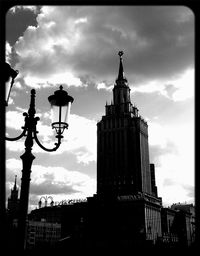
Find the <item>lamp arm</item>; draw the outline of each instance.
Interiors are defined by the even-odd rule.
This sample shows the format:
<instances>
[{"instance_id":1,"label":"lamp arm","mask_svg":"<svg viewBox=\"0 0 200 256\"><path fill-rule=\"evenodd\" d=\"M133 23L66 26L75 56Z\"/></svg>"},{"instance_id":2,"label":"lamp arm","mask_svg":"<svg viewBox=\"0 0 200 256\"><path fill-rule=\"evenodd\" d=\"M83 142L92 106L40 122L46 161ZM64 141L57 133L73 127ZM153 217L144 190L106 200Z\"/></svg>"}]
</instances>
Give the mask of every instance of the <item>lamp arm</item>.
<instances>
[{"instance_id":1,"label":"lamp arm","mask_svg":"<svg viewBox=\"0 0 200 256\"><path fill-rule=\"evenodd\" d=\"M14 138L11 138L5 137L5 140L12 141L16 141L23 137L23 135L24 137L27 129L23 127L24 130L22 131L24 132L20 133L22 134Z\"/></svg>"},{"instance_id":2,"label":"lamp arm","mask_svg":"<svg viewBox=\"0 0 200 256\"><path fill-rule=\"evenodd\" d=\"M50 149L47 148L42 145L39 140L37 136L37 131L34 131L34 138L37 144L44 150L50 152L56 151L59 147L61 143L61 138L64 136L55 136L58 138L58 142L54 144L56 145L54 148Z\"/></svg>"}]
</instances>

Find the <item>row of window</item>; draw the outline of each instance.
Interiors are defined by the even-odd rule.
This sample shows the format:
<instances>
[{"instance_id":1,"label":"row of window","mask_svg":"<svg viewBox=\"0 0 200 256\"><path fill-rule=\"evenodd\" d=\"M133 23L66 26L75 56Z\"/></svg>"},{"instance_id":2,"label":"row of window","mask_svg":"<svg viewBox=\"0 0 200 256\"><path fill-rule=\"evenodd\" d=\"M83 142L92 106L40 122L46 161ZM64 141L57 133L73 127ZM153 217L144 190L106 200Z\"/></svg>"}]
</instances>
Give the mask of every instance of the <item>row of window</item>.
<instances>
[{"instance_id":1,"label":"row of window","mask_svg":"<svg viewBox=\"0 0 200 256\"><path fill-rule=\"evenodd\" d=\"M146 233L147 239L153 240L155 241L159 235L160 237L161 235L161 215L160 211L155 209L156 208L146 206L145 209L145 215Z\"/></svg>"},{"instance_id":2,"label":"row of window","mask_svg":"<svg viewBox=\"0 0 200 256\"><path fill-rule=\"evenodd\" d=\"M102 122L101 123L101 130L108 129L118 128L122 128L128 125L128 121L127 118L105 118L107 119Z\"/></svg>"}]
</instances>

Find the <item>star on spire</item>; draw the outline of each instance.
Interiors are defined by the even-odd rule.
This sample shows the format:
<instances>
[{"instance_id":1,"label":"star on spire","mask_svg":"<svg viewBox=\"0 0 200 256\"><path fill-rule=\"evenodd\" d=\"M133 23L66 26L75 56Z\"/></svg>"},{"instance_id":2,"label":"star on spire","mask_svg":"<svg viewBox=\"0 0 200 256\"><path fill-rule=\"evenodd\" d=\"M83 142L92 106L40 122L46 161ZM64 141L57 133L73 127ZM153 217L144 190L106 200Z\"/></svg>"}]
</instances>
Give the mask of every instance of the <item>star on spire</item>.
<instances>
[{"instance_id":1,"label":"star on spire","mask_svg":"<svg viewBox=\"0 0 200 256\"><path fill-rule=\"evenodd\" d=\"M119 51L118 54L120 57L121 58L124 53L123 51Z\"/></svg>"}]
</instances>

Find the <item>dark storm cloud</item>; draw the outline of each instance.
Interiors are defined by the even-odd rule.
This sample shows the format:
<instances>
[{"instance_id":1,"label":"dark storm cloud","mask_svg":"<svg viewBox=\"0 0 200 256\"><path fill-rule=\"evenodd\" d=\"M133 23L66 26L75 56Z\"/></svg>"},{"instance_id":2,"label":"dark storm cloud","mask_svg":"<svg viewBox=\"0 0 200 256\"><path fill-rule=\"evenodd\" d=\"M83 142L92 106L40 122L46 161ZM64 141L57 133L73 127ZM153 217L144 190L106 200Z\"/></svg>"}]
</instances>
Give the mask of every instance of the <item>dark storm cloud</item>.
<instances>
[{"instance_id":1,"label":"dark storm cloud","mask_svg":"<svg viewBox=\"0 0 200 256\"><path fill-rule=\"evenodd\" d=\"M97 36L91 38L99 48L96 54L92 51L92 58L77 58L80 60L77 64L78 68L84 67L89 69L91 60L92 68L98 67L93 73L97 73L100 69L104 75L110 75L110 67L114 67L114 52L120 49L124 49L125 53L124 60L125 72L129 74L138 75L150 79L169 76L181 71L188 67L193 65L194 52L193 38L194 40L194 30L193 15L190 10L184 7L111 7L106 10L102 8L96 11L95 16L91 16L92 21L87 31ZM103 47L101 48L100 41Z\"/></svg>"},{"instance_id":2,"label":"dark storm cloud","mask_svg":"<svg viewBox=\"0 0 200 256\"><path fill-rule=\"evenodd\" d=\"M67 70L71 72L77 77L83 77L88 74L97 81L113 81L113 77L117 76L118 64L118 59L117 52L124 49L124 66L130 82L163 78L166 79L193 66L194 50L194 18L192 13L188 8L179 6L151 7L144 6L140 7L132 6L114 6L104 7L100 6L92 7L53 7L44 9L42 15L37 16L38 28L28 28L23 37L15 45L19 61L18 66L24 73L44 77L46 77L54 72L64 72Z\"/></svg>"},{"instance_id":3,"label":"dark storm cloud","mask_svg":"<svg viewBox=\"0 0 200 256\"><path fill-rule=\"evenodd\" d=\"M18 8L14 7L16 8L9 10L6 16L6 38L8 42L12 47L18 39L20 37L18 36L23 36L23 34L27 28L28 26L33 25L31 26L36 26L37 24L36 20L37 14L39 11L39 7L37 7L37 11L35 13L32 9Z\"/></svg>"}]
</instances>

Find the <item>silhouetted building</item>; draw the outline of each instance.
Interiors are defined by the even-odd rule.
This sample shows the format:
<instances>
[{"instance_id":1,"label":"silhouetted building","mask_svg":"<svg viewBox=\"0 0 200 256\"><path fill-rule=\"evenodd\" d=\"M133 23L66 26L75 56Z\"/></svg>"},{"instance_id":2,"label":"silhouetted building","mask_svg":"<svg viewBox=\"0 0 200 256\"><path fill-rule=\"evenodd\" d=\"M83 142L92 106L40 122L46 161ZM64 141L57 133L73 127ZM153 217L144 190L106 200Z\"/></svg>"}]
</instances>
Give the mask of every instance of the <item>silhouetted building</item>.
<instances>
[{"instance_id":1,"label":"silhouetted building","mask_svg":"<svg viewBox=\"0 0 200 256\"><path fill-rule=\"evenodd\" d=\"M149 160L148 127L147 123L139 114L138 108L131 103L129 86L124 74L122 59L123 52L119 52L120 61L119 64L119 72L113 90L113 100L110 105L106 104L105 109L105 114L97 124L97 193L92 197L88 197L86 202L75 203L70 205L65 205L41 208L32 212L32 219L37 220L37 216L42 217L49 221L55 219L59 216L61 225L61 233L60 248L67 249L102 249L134 249L139 247L140 249L174 247L181 245L185 246L189 245L188 227L189 219L191 220L191 213L162 207L162 200L158 195L155 174L155 166Z\"/></svg>"},{"instance_id":2,"label":"silhouetted building","mask_svg":"<svg viewBox=\"0 0 200 256\"><path fill-rule=\"evenodd\" d=\"M47 221L45 222L54 223L61 223L61 211L60 206L56 206L54 207L42 207L38 209L32 210L30 214L28 215L28 219L31 221L41 221L41 219L45 219Z\"/></svg>"},{"instance_id":3,"label":"silhouetted building","mask_svg":"<svg viewBox=\"0 0 200 256\"><path fill-rule=\"evenodd\" d=\"M67 202L61 202L61 204L49 207L42 207L38 209L32 210L30 214L28 216L29 221L37 222L41 222L44 218L46 222L51 223L57 223L61 224L61 238L65 238L65 237L74 235L78 229L79 225L82 221L84 219L86 219L86 216L88 204L86 201L80 200L70 200Z\"/></svg>"},{"instance_id":4,"label":"silhouetted building","mask_svg":"<svg viewBox=\"0 0 200 256\"><path fill-rule=\"evenodd\" d=\"M15 180L13 188L11 190L11 194L9 198L8 197L7 212L11 219L12 217L13 219L18 217L19 205L20 198L19 200L18 195L19 190L18 190L16 182L17 178L16 174L15 176Z\"/></svg>"},{"instance_id":5,"label":"silhouetted building","mask_svg":"<svg viewBox=\"0 0 200 256\"><path fill-rule=\"evenodd\" d=\"M149 162L148 127L147 122L140 116L137 107L131 103L130 94L130 89L128 85L128 80L125 78L122 60L123 52L119 52L120 59L118 76L114 85L113 92L113 100L110 105L106 104L105 109L105 114L97 124L97 193L94 197L88 198L88 209L89 215L87 221L89 229L87 238L92 240L93 245L96 236L96 243L104 244L116 243L122 247L125 245L132 247L155 244L158 238L162 236L161 227L161 214L162 200L157 195L157 189L155 179L155 166Z\"/></svg>"},{"instance_id":6,"label":"silhouetted building","mask_svg":"<svg viewBox=\"0 0 200 256\"><path fill-rule=\"evenodd\" d=\"M175 227L178 234L181 245L191 246L195 241L195 208L193 204L184 204L179 203L177 204L173 204L170 208L176 211Z\"/></svg>"},{"instance_id":7,"label":"silhouetted building","mask_svg":"<svg viewBox=\"0 0 200 256\"><path fill-rule=\"evenodd\" d=\"M133 194L139 192L143 192L152 195L152 187L150 166L149 159L148 132L148 126L146 121L140 116L136 107L132 105L130 97L130 89L128 85L128 82L124 75L122 60L122 52L119 52L120 59L119 72L113 90L113 103L110 105L106 105L106 112L101 121L97 125L97 194L100 195L104 194L108 195L112 194L117 195L122 195Z\"/></svg>"},{"instance_id":8,"label":"silhouetted building","mask_svg":"<svg viewBox=\"0 0 200 256\"><path fill-rule=\"evenodd\" d=\"M40 220L42 221L33 221L29 220L27 224L27 230L26 247L27 249L40 248L45 248L54 247L55 245L61 237L61 224L59 223L46 222L45 218Z\"/></svg>"},{"instance_id":9,"label":"silhouetted building","mask_svg":"<svg viewBox=\"0 0 200 256\"><path fill-rule=\"evenodd\" d=\"M152 194L157 197L158 196L156 183L155 172L155 165L154 164L150 164L151 179Z\"/></svg>"},{"instance_id":10,"label":"silhouetted building","mask_svg":"<svg viewBox=\"0 0 200 256\"><path fill-rule=\"evenodd\" d=\"M6 229L7 233L4 235L7 236L7 240L12 246L10 249L12 248L14 251L17 247L17 225L19 210L19 203L20 199L18 198L18 194L19 190L17 187L17 176L15 176L15 179L13 188L11 189L11 193L9 197L8 198L7 208L6 215Z\"/></svg>"},{"instance_id":11,"label":"silhouetted building","mask_svg":"<svg viewBox=\"0 0 200 256\"><path fill-rule=\"evenodd\" d=\"M163 246L168 247L177 247L179 242L178 233L175 226L176 212L175 210L168 208L161 208L161 217L162 235L162 242Z\"/></svg>"}]
</instances>

